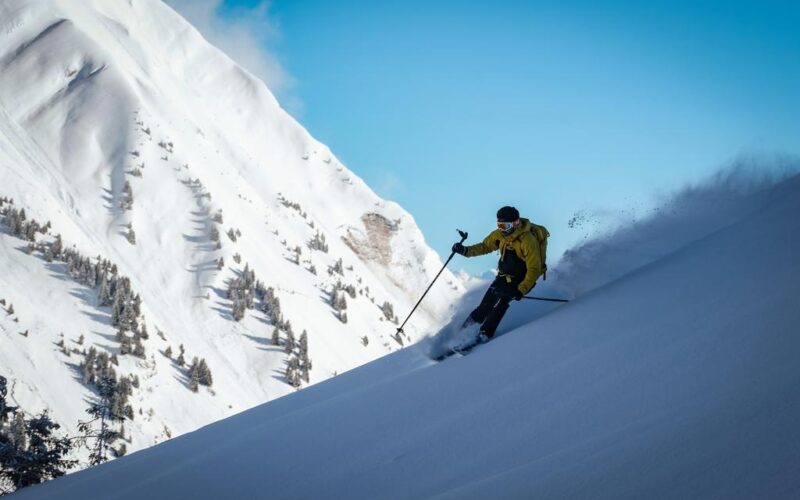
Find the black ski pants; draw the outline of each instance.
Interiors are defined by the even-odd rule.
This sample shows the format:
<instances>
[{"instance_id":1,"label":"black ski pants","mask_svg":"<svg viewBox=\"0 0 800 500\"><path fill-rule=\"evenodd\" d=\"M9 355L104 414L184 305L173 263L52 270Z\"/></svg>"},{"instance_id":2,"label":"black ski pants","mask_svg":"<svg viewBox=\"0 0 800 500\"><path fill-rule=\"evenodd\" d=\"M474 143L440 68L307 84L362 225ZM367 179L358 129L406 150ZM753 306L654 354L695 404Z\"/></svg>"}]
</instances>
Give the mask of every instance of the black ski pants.
<instances>
[{"instance_id":1,"label":"black ski pants","mask_svg":"<svg viewBox=\"0 0 800 500\"><path fill-rule=\"evenodd\" d=\"M471 312L470 317L476 322L481 324L480 331L492 339L498 326L513 299L512 294L521 280L511 278L510 282L507 277L502 275L495 278L495 279L486 292L480 304Z\"/></svg>"}]
</instances>

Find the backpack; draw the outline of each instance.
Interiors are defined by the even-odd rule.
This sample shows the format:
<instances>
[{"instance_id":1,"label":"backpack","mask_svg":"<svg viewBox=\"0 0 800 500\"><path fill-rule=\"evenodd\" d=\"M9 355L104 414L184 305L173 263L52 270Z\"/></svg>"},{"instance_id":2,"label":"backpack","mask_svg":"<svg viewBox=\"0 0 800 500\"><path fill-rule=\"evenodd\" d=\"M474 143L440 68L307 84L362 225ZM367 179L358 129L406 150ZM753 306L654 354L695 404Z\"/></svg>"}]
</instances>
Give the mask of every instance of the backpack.
<instances>
[{"instance_id":1,"label":"backpack","mask_svg":"<svg viewBox=\"0 0 800 500\"><path fill-rule=\"evenodd\" d=\"M546 280L547 265L546 264L547 239L550 235L547 229L543 226L535 224L531 221L531 232L536 240L539 244L539 247L542 264L543 276L543 280Z\"/></svg>"}]
</instances>

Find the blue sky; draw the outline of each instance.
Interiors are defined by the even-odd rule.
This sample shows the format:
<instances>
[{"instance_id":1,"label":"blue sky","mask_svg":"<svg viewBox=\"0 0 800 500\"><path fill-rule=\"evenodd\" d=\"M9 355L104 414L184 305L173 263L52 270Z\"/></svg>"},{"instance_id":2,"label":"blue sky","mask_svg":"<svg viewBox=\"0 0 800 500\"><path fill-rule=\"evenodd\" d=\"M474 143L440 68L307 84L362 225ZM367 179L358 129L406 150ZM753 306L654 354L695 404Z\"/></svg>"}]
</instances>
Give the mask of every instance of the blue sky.
<instances>
[{"instance_id":1,"label":"blue sky","mask_svg":"<svg viewBox=\"0 0 800 500\"><path fill-rule=\"evenodd\" d=\"M250 31L268 61L264 74L281 76L270 83L284 106L382 196L397 201L412 213L432 246L445 257L459 227L470 231L473 242L493 228L496 208L509 203L551 230L552 256L581 240L588 228L570 229L567 222L575 213L616 214L624 207L646 207L660 194L698 180L742 155L800 154L800 2L608 2L346 1L257 1L209 0L219 23ZM494 256L455 263L476 275L492 267Z\"/></svg>"}]
</instances>

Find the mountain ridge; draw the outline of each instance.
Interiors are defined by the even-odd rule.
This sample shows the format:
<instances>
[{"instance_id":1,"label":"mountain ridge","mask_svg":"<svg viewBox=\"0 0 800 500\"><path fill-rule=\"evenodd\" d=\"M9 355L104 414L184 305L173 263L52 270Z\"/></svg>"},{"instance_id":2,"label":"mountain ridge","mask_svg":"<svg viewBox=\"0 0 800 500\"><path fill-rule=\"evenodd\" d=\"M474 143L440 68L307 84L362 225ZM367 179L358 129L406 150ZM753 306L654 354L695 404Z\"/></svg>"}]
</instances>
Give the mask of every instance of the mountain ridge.
<instances>
[{"instance_id":1,"label":"mountain ridge","mask_svg":"<svg viewBox=\"0 0 800 500\"><path fill-rule=\"evenodd\" d=\"M83 381L90 347L107 353L119 378L139 376L129 400L135 417L125 421L127 450L139 449L347 370L413 342L452 314L451 304L464 290L461 280L447 270L404 335L395 333L397 315L408 309L442 264L437 254L429 248L411 216L397 204L382 199L281 108L267 87L211 45L172 9L156 0L122 2L55 0L13 0L0 5L0 198L7 198L0 220L0 299L7 301L0 322L0 365L13 388L11 396L30 414L49 407L55 419L73 434L97 388ZM213 373L213 385L193 392L190 366L194 357L205 360ZM362 235L359 246L376 245L384 250L379 260L356 253L342 239L351 234ZM364 221L372 216L391 222L392 229L377 242ZM104 302L103 283L121 290L119 306ZM180 346L186 347L184 365L176 362ZM141 343L145 354L124 353Z\"/></svg>"}]
</instances>

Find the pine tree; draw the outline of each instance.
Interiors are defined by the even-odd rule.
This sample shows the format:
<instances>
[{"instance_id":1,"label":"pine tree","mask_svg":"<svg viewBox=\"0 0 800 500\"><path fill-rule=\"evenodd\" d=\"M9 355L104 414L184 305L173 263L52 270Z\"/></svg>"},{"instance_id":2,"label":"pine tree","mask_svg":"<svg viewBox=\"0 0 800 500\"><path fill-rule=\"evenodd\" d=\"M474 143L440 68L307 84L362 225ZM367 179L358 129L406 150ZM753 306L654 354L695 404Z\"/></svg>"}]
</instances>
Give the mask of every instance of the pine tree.
<instances>
[{"instance_id":1,"label":"pine tree","mask_svg":"<svg viewBox=\"0 0 800 500\"><path fill-rule=\"evenodd\" d=\"M393 320L394 316L393 306L390 302L386 301L385 301L381 307L381 309L383 313L385 318L390 321Z\"/></svg>"},{"instance_id":2,"label":"pine tree","mask_svg":"<svg viewBox=\"0 0 800 500\"><path fill-rule=\"evenodd\" d=\"M337 288L334 288L331 292L331 306L335 311L340 312L346 310L348 305L344 294L337 291Z\"/></svg>"},{"instance_id":3,"label":"pine tree","mask_svg":"<svg viewBox=\"0 0 800 500\"><path fill-rule=\"evenodd\" d=\"M144 359L145 357L145 349L140 336L135 335L133 339L133 345L132 354L137 357Z\"/></svg>"},{"instance_id":4,"label":"pine tree","mask_svg":"<svg viewBox=\"0 0 800 500\"><path fill-rule=\"evenodd\" d=\"M177 359L176 358L176 363L181 367L185 365L185 360L184 356L185 352L183 344L179 344L179 355Z\"/></svg>"},{"instance_id":5,"label":"pine tree","mask_svg":"<svg viewBox=\"0 0 800 500\"><path fill-rule=\"evenodd\" d=\"M119 297L115 295L112 302L111 307L111 325L116 326L120 324L120 313L121 305Z\"/></svg>"},{"instance_id":6,"label":"pine tree","mask_svg":"<svg viewBox=\"0 0 800 500\"><path fill-rule=\"evenodd\" d=\"M278 327L276 326L273 330L271 340L271 344L274 346L278 346L280 343L280 331Z\"/></svg>"},{"instance_id":7,"label":"pine tree","mask_svg":"<svg viewBox=\"0 0 800 500\"><path fill-rule=\"evenodd\" d=\"M324 253L328 253L328 247L325 236L318 231L317 231L313 239L309 241L307 246L312 250L320 251Z\"/></svg>"},{"instance_id":8,"label":"pine tree","mask_svg":"<svg viewBox=\"0 0 800 500\"><path fill-rule=\"evenodd\" d=\"M195 356L189 369L189 387L192 392L198 392L199 388L200 379L200 375L198 371L198 361Z\"/></svg>"},{"instance_id":9,"label":"pine tree","mask_svg":"<svg viewBox=\"0 0 800 500\"><path fill-rule=\"evenodd\" d=\"M125 210L131 210L133 207L133 193L130 181L126 180L123 189L123 199L120 205Z\"/></svg>"},{"instance_id":10,"label":"pine tree","mask_svg":"<svg viewBox=\"0 0 800 500\"><path fill-rule=\"evenodd\" d=\"M304 329L300 336L299 341L299 349L300 355L304 357L308 354L308 338L307 331Z\"/></svg>"},{"instance_id":11,"label":"pine tree","mask_svg":"<svg viewBox=\"0 0 800 500\"><path fill-rule=\"evenodd\" d=\"M142 300L139 294L137 293L133 296L132 303L132 315L135 317L141 316L141 310ZM143 336L144 340L148 338L147 336Z\"/></svg>"},{"instance_id":12,"label":"pine tree","mask_svg":"<svg viewBox=\"0 0 800 500\"><path fill-rule=\"evenodd\" d=\"M338 258L331 270L331 271L343 276L343 263L341 258Z\"/></svg>"},{"instance_id":13,"label":"pine tree","mask_svg":"<svg viewBox=\"0 0 800 500\"><path fill-rule=\"evenodd\" d=\"M199 383L206 386L212 386L213 382L213 378L210 369L207 364L205 359L201 358L198 365Z\"/></svg>"},{"instance_id":14,"label":"pine tree","mask_svg":"<svg viewBox=\"0 0 800 500\"><path fill-rule=\"evenodd\" d=\"M168 346L164 352L164 354L167 358L171 359L172 357L172 347L170 346Z\"/></svg>"},{"instance_id":15,"label":"pine tree","mask_svg":"<svg viewBox=\"0 0 800 500\"><path fill-rule=\"evenodd\" d=\"M98 299L101 306L107 306L112 304L113 302L111 295L109 283L107 277L105 273L103 273L100 279L100 288L98 294Z\"/></svg>"},{"instance_id":16,"label":"pine tree","mask_svg":"<svg viewBox=\"0 0 800 500\"><path fill-rule=\"evenodd\" d=\"M28 445L27 427L27 423L22 412L20 411L16 411L9 427L9 437L11 442L19 449L26 449Z\"/></svg>"},{"instance_id":17,"label":"pine tree","mask_svg":"<svg viewBox=\"0 0 800 500\"><path fill-rule=\"evenodd\" d=\"M130 244L135 245L136 243L136 237L135 232L132 227L132 224L129 224L128 228L128 232L126 236L126 237Z\"/></svg>"},{"instance_id":18,"label":"pine tree","mask_svg":"<svg viewBox=\"0 0 800 500\"><path fill-rule=\"evenodd\" d=\"M232 316L235 321L240 321L244 318L245 312L245 304L238 299L234 299L233 302L232 312Z\"/></svg>"},{"instance_id":19,"label":"pine tree","mask_svg":"<svg viewBox=\"0 0 800 500\"><path fill-rule=\"evenodd\" d=\"M120 435L110 427L111 423L124 421L125 415L119 411L125 405L120 405L117 399L118 395L118 384L116 378L111 376L102 376L97 383L97 389L98 395L86 411L93 419L79 423L78 427L85 439L95 439L89 458L92 465L96 465L107 460L108 448ZM93 428L96 422L99 422L99 428L96 432Z\"/></svg>"},{"instance_id":20,"label":"pine tree","mask_svg":"<svg viewBox=\"0 0 800 500\"><path fill-rule=\"evenodd\" d=\"M297 373L300 369L298 361L296 358L291 358L287 364L285 374L287 381L291 386L296 388L300 386L300 375Z\"/></svg>"},{"instance_id":21,"label":"pine tree","mask_svg":"<svg viewBox=\"0 0 800 500\"><path fill-rule=\"evenodd\" d=\"M65 459L72 449L72 441L67 438L56 436L54 432L61 427L51 420L47 412L29 420L25 419L21 411L14 408L13 423L9 431L4 430L2 425L4 419L0 417L0 484L7 483L18 489L43 482L64 475L68 469L78 462ZM5 393L0 389L0 407L5 407ZM0 382L4 380L0 376Z\"/></svg>"},{"instance_id":22,"label":"pine tree","mask_svg":"<svg viewBox=\"0 0 800 500\"><path fill-rule=\"evenodd\" d=\"M9 415L13 413L17 408L8 405L6 401L7 391L7 380L4 376L0 376L0 429L4 423L8 421Z\"/></svg>"},{"instance_id":23,"label":"pine tree","mask_svg":"<svg viewBox=\"0 0 800 500\"><path fill-rule=\"evenodd\" d=\"M132 338L128 336L121 330L118 332L118 336L120 339L120 354L124 355L134 353L134 343Z\"/></svg>"},{"instance_id":24,"label":"pine tree","mask_svg":"<svg viewBox=\"0 0 800 500\"><path fill-rule=\"evenodd\" d=\"M286 354L290 354L294 350L295 344L295 340L293 332L290 329L288 332L287 330L287 335L285 344L284 351Z\"/></svg>"},{"instance_id":25,"label":"pine tree","mask_svg":"<svg viewBox=\"0 0 800 500\"><path fill-rule=\"evenodd\" d=\"M143 317L143 322L141 323L141 327L139 330L139 336L140 336L142 340L148 340L149 338L149 334Z\"/></svg>"}]
</instances>

